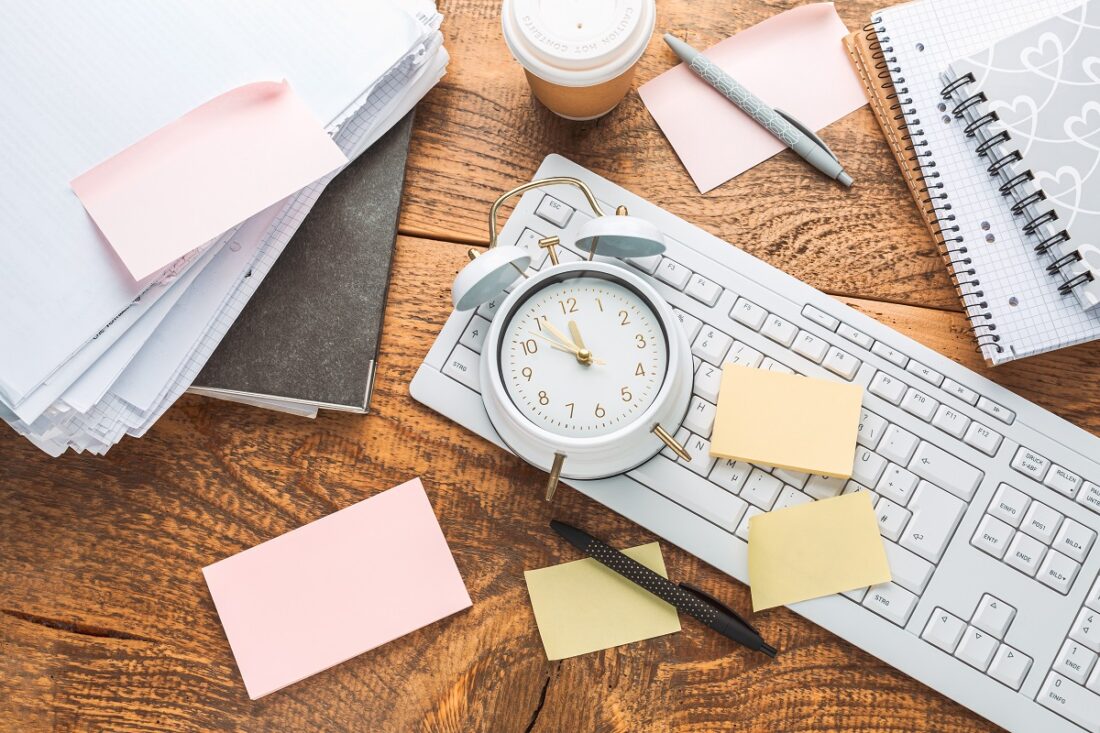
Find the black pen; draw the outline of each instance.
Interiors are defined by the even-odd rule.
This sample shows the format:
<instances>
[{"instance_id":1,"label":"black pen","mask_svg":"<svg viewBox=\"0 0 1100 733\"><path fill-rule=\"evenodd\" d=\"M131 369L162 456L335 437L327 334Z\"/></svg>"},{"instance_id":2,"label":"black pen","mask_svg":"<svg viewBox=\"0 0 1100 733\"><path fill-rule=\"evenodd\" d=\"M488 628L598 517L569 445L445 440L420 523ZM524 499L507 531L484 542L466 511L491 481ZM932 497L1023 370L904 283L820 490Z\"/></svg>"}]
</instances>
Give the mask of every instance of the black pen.
<instances>
[{"instance_id":1,"label":"black pen","mask_svg":"<svg viewBox=\"0 0 1100 733\"><path fill-rule=\"evenodd\" d=\"M624 554L577 528L553 519L550 523L551 528L572 545L615 572L714 630L752 650L761 652L774 658L778 651L765 642L755 628L734 611L702 591L685 583L675 584Z\"/></svg>"}]
</instances>

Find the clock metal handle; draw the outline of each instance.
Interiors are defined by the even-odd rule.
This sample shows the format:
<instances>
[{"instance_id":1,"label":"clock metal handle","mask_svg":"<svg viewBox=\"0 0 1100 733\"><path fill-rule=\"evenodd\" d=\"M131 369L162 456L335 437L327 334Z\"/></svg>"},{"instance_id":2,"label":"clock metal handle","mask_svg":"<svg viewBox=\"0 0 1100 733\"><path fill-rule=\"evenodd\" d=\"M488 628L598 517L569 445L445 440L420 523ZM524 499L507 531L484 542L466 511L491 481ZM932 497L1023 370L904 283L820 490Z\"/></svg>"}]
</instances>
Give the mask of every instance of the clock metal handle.
<instances>
[{"instance_id":1,"label":"clock metal handle","mask_svg":"<svg viewBox=\"0 0 1100 733\"><path fill-rule=\"evenodd\" d=\"M559 184L572 185L580 189L596 216L601 217L605 215L591 190L583 181L572 177L559 176L535 180L519 186L504 193L496 199L490 209L489 218L489 248L496 246L498 237L497 224L497 213L501 205L513 196L519 195L533 189Z\"/></svg>"},{"instance_id":2,"label":"clock metal handle","mask_svg":"<svg viewBox=\"0 0 1100 733\"><path fill-rule=\"evenodd\" d=\"M566 456L561 453L555 453L553 462L547 483L545 499L548 503L552 500L559 483L560 475Z\"/></svg>"}]
</instances>

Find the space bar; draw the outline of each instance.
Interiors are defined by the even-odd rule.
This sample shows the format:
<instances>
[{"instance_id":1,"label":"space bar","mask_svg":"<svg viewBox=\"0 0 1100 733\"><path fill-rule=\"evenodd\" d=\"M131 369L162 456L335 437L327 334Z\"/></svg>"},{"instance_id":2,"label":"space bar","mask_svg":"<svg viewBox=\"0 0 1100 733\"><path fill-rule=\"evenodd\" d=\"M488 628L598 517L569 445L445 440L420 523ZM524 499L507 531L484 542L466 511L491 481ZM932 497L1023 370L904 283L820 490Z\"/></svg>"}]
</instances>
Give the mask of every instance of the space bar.
<instances>
[{"instance_id":1,"label":"space bar","mask_svg":"<svg viewBox=\"0 0 1100 733\"><path fill-rule=\"evenodd\" d=\"M660 455L628 473L630 477L731 533L735 531L738 522L748 506L743 500L701 477L697 474Z\"/></svg>"}]
</instances>

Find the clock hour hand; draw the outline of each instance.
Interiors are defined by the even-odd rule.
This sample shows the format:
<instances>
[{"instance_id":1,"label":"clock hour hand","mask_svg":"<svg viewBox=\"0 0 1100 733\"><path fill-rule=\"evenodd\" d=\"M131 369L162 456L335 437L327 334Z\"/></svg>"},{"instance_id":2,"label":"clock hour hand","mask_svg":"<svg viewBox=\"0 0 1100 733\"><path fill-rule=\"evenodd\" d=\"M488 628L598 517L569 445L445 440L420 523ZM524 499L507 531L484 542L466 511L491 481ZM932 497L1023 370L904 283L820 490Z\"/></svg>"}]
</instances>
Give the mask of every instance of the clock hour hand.
<instances>
[{"instance_id":1,"label":"clock hour hand","mask_svg":"<svg viewBox=\"0 0 1100 733\"><path fill-rule=\"evenodd\" d=\"M581 350L570 343L561 343L543 334L536 331L530 331L531 335L542 339L548 343L551 347L573 355L581 362ZM587 363L593 363L599 365L604 365L607 363L603 360L594 358L589 353Z\"/></svg>"},{"instance_id":2,"label":"clock hour hand","mask_svg":"<svg viewBox=\"0 0 1100 733\"><path fill-rule=\"evenodd\" d=\"M587 348L581 335L578 327L575 321L571 320L567 324L574 343L581 349L585 349Z\"/></svg>"},{"instance_id":3,"label":"clock hour hand","mask_svg":"<svg viewBox=\"0 0 1100 733\"><path fill-rule=\"evenodd\" d=\"M551 323L547 317L543 316L541 320L555 337L565 345L572 349L579 363L586 366L590 365L593 361L593 357L590 351L576 338L572 339L569 338ZM570 326L571 330L576 328L575 323L570 321Z\"/></svg>"}]
</instances>

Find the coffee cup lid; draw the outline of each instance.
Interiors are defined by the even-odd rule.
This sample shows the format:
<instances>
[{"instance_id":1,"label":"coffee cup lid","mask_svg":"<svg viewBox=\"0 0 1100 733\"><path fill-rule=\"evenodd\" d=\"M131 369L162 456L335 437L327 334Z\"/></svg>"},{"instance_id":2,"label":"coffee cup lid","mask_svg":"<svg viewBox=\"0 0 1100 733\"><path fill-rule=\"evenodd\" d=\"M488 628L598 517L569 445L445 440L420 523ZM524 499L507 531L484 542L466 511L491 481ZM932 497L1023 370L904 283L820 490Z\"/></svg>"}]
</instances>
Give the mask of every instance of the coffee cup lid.
<instances>
[{"instance_id":1,"label":"coffee cup lid","mask_svg":"<svg viewBox=\"0 0 1100 733\"><path fill-rule=\"evenodd\" d=\"M646 48L655 24L655 0L503 0L502 24L505 41L516 60L530 72L549 82L565 86L588 86L604 82L621 75L636 63Z\"/></svg>"}]
</instances>

